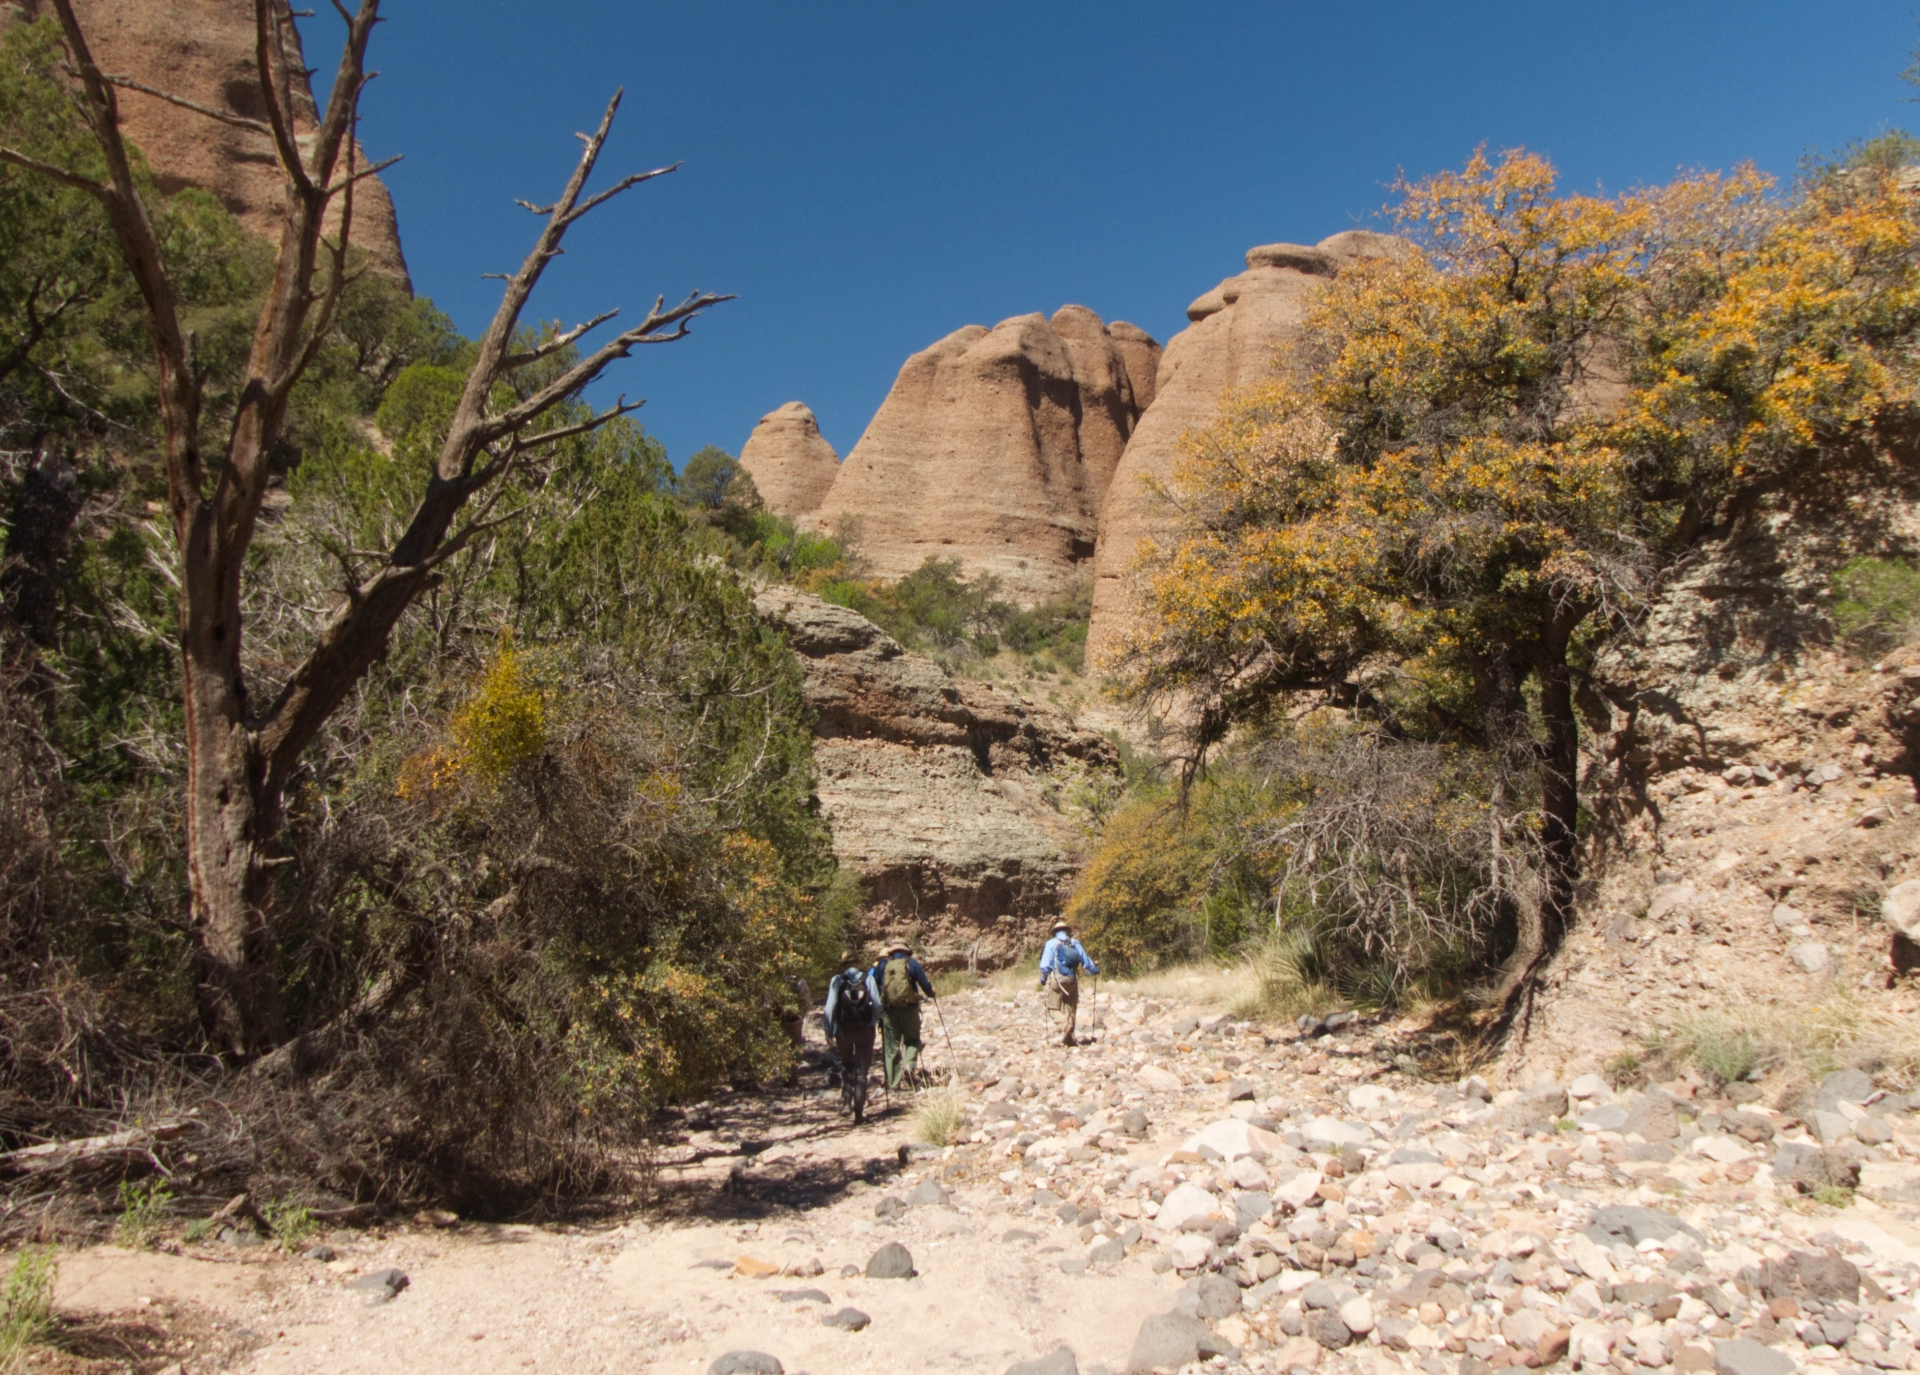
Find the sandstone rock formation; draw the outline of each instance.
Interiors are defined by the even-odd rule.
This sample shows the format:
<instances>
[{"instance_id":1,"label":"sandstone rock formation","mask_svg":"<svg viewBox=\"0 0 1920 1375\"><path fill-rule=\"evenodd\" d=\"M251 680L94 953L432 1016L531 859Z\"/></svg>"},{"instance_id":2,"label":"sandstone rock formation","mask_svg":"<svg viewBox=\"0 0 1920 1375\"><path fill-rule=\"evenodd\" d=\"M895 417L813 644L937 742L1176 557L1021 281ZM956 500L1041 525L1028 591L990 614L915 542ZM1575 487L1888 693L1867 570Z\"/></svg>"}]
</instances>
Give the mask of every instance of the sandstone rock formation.
<instances>
[{"instance_id":1,"label":"sandstone rock formation","mask_svg":"<svg viewBox=\"0 0 1920 1375\"><path fill-rule=\"evenodd\" d=\"M1001 579L1008 595L1030 601L1058 591L1086 567L1094 552L1098 515L1122 453L1155 382L1159 350L1152 339L1128 324L1105 325L1094 312L1070 304L1049 319L1036 313L1003 321L992 330L969 325L910 358L864 435L844 463L818 518L824 526L847 516L860 519L863 552L883 577L902 577L931 557L958 557L969 573L987 572Z\"/></svg>"},{"instance_id":2,"label":"sandstone rock formation","mask_svg":"<svg viewBox=\"0 0 1920 1375\"><path fill-rule=\"evenodd\" d=\"M256 120L266 117L256 67L252 0L75 0L76 12L98 65L108 74L126 76L194 102ZM277 238L284 185L270 137L215 120L134 90L121 89L117 96L124 131L147 159L163 192L195 187L210 191L251 230ZM356 186L352 237L380 270L407 282L393 203L377 177ZM310 134L318 123L311 92L303 80L294 92L299 134ZM14 6L0 6L0 31L21 14L31 20L52 12L44 0L25 0Z\"/></svg>"},{"instance_id":3,"label":"sandstone rock formation","mask_svg":"<svg viewBox=\"0 0 1920 1375\"><path fill-rule=\"evenodd\" d=\"M815 750L821 805L831 825L836 856L867 882L870 904L863 920L863 937L910 936L929 961L941 967L1005 965L1044 941L1046 922L1057 916L1079 867L1075 829L1048 799L1076 775L1118 767L1110 743L1055 712L981 684L953 679L932 661L910 652L860 615L789 587L775 585L757 599L758 611L785 632L806 669L805 697L817 714Z\"/></svg>"},{"instance_id":4,"label":"sandstone rock formation","mask_svg":"<svg viewBox=\"0 0 1920 1375\"><path fill-rule=\"evenodd\" d=\"M1165 529L1165 518L1144 482L1170 475L1180 435L1213 419L1222 391L1252 384L1268 374L1297 335L1308 306L1319 289L1344 263L1408 251L1402 239L1363 231L1347 231L1312 246L1278 244L1252 248L1246 255L1247 270L1219 284L1187 307L1191 325L1169 341L1158 368L1152 401L1132 433L1100 514L1093 621L1088 640L1089 664L1100 665L1133 623L1130 574L1140 541Z\"/></svg>"},{"instance_id":5,"label":"sandstone rock formation","mask_svg":"<svg viewBox=\"0 0 1920 1375\"><path fill-rule=\"evenodd\" d=\"M822 506L840 471L839 456L821 434L814 413L803 402L791 401L762 417L742 449L739 459L769 511L798 520L811 516Z\"/></svg>"}]
</instances>

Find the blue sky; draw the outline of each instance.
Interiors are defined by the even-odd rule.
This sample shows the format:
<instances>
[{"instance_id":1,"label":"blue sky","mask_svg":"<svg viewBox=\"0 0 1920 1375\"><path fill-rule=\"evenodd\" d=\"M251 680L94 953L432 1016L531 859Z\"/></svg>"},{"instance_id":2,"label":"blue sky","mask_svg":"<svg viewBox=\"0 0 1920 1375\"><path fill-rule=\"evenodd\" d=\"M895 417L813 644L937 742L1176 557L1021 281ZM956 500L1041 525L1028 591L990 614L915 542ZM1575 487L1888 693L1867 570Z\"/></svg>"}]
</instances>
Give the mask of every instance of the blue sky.
<instances>
[{"instance_id":1,"label":"blue sky","mask_svg":"<svg viewBox=\"0 0 1920 1375\"><path fill-rule=\"evenodd\" d=\"M1801 154L1920 120L1898 75L1917 36L1915 0L1454 3L998 3L642 3L637 0L391 0L375 40L363 135L373 154L406 156L388 175L415 284L473 334L490 318L499 286L480 277L518 265L533 225L512 199L551 200L612 89L628 90L603 174L684 160L682 171L630 193L578 228L535 304L540 317L577 319L614 304L632 313L696 287L739 294L696 325L693 337L618 367L602 391L649 398L641 418L678 463L705 442L737 452L758 416L791 398L808 401L843 457L856 441L907 355L958 327L1075 302L1167 338L1184 324L1184 305L1238 268L1250 244L1316 238L1370 221L1395 178L1458 165L1477 144L1531 147L1552 157L1570 186L1618 188L1745 160L1789 176ZM339 27L325 8L306 24L309 61L329 72Z\"/></svg>"}]
</instances>

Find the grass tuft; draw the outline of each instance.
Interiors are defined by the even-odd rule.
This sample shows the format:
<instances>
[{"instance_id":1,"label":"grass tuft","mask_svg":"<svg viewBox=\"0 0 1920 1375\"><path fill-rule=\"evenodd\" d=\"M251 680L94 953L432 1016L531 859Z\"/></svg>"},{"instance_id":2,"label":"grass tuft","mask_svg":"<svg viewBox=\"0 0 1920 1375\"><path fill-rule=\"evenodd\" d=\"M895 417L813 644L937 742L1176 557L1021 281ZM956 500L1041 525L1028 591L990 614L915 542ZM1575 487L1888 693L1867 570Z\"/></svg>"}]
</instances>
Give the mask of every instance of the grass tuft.
<instances>
[{"instance_id":1,"label":"grass tuft","mask_svg":"<svg viewBox=\"0 0 1920 1375\"><path fill-rule=\"evenodd\" d=\"M164 1179L154 1179L145 1183L123 1180L119 1187L119 1202L121 1211L114 1230L114 1241L128 1249L139 1250L150 1248L158 1239L163 1222L172 1200L170 1187Z\"/></svg>"},{"instance_id":2,"label":"grass tuft","mask_svg":"<svg viewBox=\"0 0 1920 1375\"><path fill-rule=\"evenodd\" d=\"M11 1372L21 1367L29 1350L45 1341L53 1329L53 1292L57 1266L53 1247L30 1247L18 1254L0 1290L0 1372Z\"/></svg>"},{"instance_id":3,"label":"grass tuft","mask_svg":"<svg viewBox=\"0 0 1920 1375\"><path fill-rule=\"evenodd\" d=\"M1832 1071L1852 1064L1911 1084L1920 1073L1920 1028L1904 1017L1862 1005L1852 991L1840 986L1819 1003L1793 1006L1742 998L1704 1011L1679 1023L1670 1033L1649 1043L1664 1059L1676 1065L1691 1064L1726 1084L1758 1072L1778 1081L1783 1089L1812 1083Z\"/></svg>"},{"instance_id":4,"label":"grass tuft","mask_svg":"<svg viewBox=\"0 0 1920 1375\"><path fill-rule=\"evenodd\" d=\"M949 1087L924 1090L917 1098L913 1111L912 1124L915 1135L924 1142L937 1148L956 1143L964 1131L966 1120L961 1098L957 1091Z\"/></svg>"}]
</instances>

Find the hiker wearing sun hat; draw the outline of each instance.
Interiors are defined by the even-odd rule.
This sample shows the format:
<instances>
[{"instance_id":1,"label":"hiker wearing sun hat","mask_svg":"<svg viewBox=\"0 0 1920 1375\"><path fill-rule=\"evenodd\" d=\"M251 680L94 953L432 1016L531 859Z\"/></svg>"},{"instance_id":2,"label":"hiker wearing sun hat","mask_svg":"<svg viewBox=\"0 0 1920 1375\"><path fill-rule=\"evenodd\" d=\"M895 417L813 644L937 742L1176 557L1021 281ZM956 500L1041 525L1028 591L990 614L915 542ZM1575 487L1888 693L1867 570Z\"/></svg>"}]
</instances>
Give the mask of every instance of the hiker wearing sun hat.
<instances>
[{"instance_id":1,"label":"hiker wearing sun hat","mask_svg":"<svg viewBox=\"0 0 1920 1375\"><path fill-rule=\"evenodd\" d=\"M1049 992L1052 1012L1064 1013L1065 1026L1062 1045L1074 1046L1078 1001L1078 975L1083 970L1097 976L1100 971L1082 945L1072 935L1070 926L1063 920L1054 925L1051 936L1043 950L1039 969L1041 990Z\"/></svg>"},{"instance_id":2,"label":"hiker wearing sun hat","mask_svg":"<svg viewBox=\"0 0 1920 1375\"><path fill-rule=\"evenodd\" d=\"M912 1077L922 1048L920 1010L921 998L934 999L936 995L928 976L905 943L895 943L875 966L871 977L880 1001L885 1083L889 1092L900 1086L902 1079Z\"/></svg>"}]
</instances>

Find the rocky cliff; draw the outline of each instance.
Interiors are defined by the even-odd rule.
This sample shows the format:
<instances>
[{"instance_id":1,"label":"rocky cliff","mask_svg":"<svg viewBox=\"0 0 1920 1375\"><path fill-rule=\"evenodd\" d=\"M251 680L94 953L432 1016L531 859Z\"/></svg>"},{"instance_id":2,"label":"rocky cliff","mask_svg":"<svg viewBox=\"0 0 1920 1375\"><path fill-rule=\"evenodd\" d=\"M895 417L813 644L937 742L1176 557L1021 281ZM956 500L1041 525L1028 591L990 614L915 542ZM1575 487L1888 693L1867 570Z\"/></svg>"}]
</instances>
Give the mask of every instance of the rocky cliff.
<instances>
[{"instance_id":1,"label":"rocky cliff","mask_svg":"<svg viewBox=\"0 0 1920 1375\"><path fill-rule=\"evenodd\" d=\"M75 0L76 11L96 61L107 74L125 76L191 101L251 119L266 118L256 69L253 4L248 0ZM147 159L163 192L192 186L210 191L251 230L277 238L283 202L283 181L270 136L220 122L137 91L121 89L117 97L125 133ZM356 187L352 238L381 270L405 282L407 277L392 200L377 178ZM298 134L310 134L318 123L310 88L301 80L294 93ZM28 0L0 8L0 30L22 14L31 20L52 12L44 0Z\"/></svg>"},{"instance_id":2,"label":"rocky cliff","mask_svg":"<svg viewBox=\"0 0 1920 1375\"><path fill-rule=\"evenodd\" d=\"M903 577L931 556L959 558L969 573L991 573L1015 599L1033 600L1059 591L1089 565L1095 546L1099 512L1136 422L1156 386L1159 348L1144 332L1120 322L1110 327L1090 310L1069 304L1048 318L1039 314L1016 317L994 327L966 326L907 360L882 406L841 468L818 517L822 525L857 516L861 527L861 550L883 577Z\"/></svg>"},{"instance_id":3,"label":"rocky cliff","mask_svg":"<svg viewBox=\"0 0 1920 1375\"><path fill-rule=\"evenodd\" d=\"M761 593L756 607L788 636L806 671L805 697L818 715L815 748L821 804L832 828L835 853L869 888L862 937L908 936L934 965L994 967L1012 962L1044 941L1046 923L1058 915L1079 866L1079 830L1062 809L1063 791L1089 774L1118 768L1113 746L1053 711L979 683L954 679L930 660L911 653L865 618L813 596L779 585Z\"/></svg>"},{"instance_id":4,"label":"rocky cliff","mask_svg":"<svg viewBox=\"0 0 1920 1375\"><path fill-rule=\"evenodd\" d=\"M769 510L805 522L822 506L839 473L840 461L831 444L821 435L815 415L803 402L791 401L762 417L741 450L739 460Z\"/></svg>"},{"instance_id":5,"label":"rocky cliff","mask_svg":"<svg viewBox=\"0 0 1920 1375\"><path fill-rule=\"evenodd\" d=\"M1248 250L1246 271L1221 283L1188 306L1189 327L1170 340L1158 366L1154 395L1127 443L1099 517L1099 540L1093 563L1095 579L1094 613L1088 641L1088 663L1099 666L1133 624L1130 575L1140 541L1165 529L1167 519L1147 489L1147 480L1169 476L1181 434L1213 420L1223 390L1251 385L1267 375L1295 340L1309 305L1321 286L1349 262L1406 250L1402 239L1361 231L1347 231L1311 247L1278 243Z\"/></svg>"}]
</instances>

